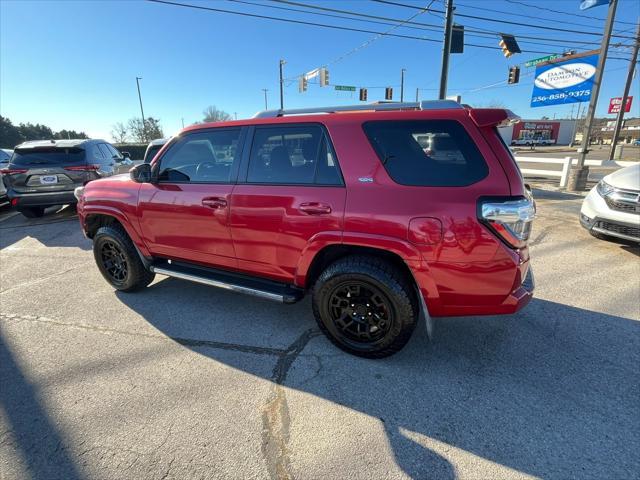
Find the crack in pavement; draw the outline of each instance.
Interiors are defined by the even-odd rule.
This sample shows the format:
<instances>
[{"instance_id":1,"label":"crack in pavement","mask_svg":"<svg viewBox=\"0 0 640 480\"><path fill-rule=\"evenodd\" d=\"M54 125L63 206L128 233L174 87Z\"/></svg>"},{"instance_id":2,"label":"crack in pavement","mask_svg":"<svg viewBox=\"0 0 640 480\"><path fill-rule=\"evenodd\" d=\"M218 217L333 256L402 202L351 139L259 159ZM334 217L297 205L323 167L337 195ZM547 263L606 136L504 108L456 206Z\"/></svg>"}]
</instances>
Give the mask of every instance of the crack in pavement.
<instances>
[{"instance_id":1,"label":"crack in pavement","mask_svg":"<svg viewBox=\"0 0 640 480\"><path fill-rule=\"evenodd\" d=\"M288 405L283 385L293 363L301 353L313 337L320 335L319 330L308 329L299 336L279 357L272 374L273 385L267 402L263 409L262 419L263 423L262 438L262 452L265 459L270 477L274 480L289 480L293 478L290 467L289 449L288 445L290 420Z\"/></svg>"},{"instance_id":2,"label":"crack in pavement","mask_svg":"<svg viewBox=\"0 0 640 480\"><path fill-rule=\"evenodd\" d=\"M123 330L95 326L83 324L62 322L45 317L40 316L20 315L0 313L0 321L13 321L16 323L24 321L38 322L56 326L75 328L103 333L155 339L160 340L169 340L180 344L187 347L203 347L224 350L228 350L263 355L281 356L287 353L289 349L283 349L231 343L175 337L165 335L136 332L136 333Z\"/></svg>"},{"instance_id":3,"label":"crack in pavement","mask_svg":"<svg viewBox=\"0 0 640 480\"><path fill-rule=\"evenodd\" d=\"M136 333L120 330L83 324L61 322L43 316L20 315L0 313L0 321L7 321L17 323L25 321L42 323L53 326L75 328L108 334L113 334L173 341L188 347L203 347L257 354L277 356L277 361L273 369L271 378L272 382L271 394L262 410L262 451L270 477L274 480L289 480L293 478L290 467L289 448L289 427L290 423L289 410L283 385L292 366L312 338L321 335L320 331L313 329L306 330L291 344L285 349L236 344L204 340L190 339L145 333ZM167 441L171 433L170 431L163 443ZM170 472L170 465L165 475Z\"/></svg>"}]
</instances>

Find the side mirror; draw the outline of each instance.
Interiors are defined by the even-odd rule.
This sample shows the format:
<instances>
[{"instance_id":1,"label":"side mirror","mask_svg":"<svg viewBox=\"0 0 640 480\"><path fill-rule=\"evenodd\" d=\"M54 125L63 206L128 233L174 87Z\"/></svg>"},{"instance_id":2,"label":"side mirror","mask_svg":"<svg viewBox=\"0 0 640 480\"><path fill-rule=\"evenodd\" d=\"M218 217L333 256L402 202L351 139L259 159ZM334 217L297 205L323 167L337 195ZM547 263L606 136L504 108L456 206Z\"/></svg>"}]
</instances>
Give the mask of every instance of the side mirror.
<instances>
[{"instance_id":1,"label":"side mirror","mask_svg":"<svg viewBox=\"0 0 640 480\"><path fill-rule=\"evenodd\" d=\"M142 163L130 169L130 176L133 181L139 183L150 183L152 176L151 165L149 164Z\"/></svg>"},{"instance_id":2,"label":"side mirror","mask_svg":"<svg viewBox=\"0 0 640 480\"><path fill-rule=\"evenodd\" d=\"M130 159L131 157L129 152L124 151L122 152L121 153L124 158L128 158Z\"/></svg>"}]
</instances>

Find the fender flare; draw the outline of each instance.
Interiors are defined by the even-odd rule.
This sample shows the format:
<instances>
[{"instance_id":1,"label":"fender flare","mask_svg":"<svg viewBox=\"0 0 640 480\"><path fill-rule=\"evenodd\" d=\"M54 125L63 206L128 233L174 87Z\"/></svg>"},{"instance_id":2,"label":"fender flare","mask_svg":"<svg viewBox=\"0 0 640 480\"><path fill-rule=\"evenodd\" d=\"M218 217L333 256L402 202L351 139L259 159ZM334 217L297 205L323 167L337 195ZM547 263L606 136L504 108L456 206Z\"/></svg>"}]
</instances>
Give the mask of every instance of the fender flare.
<instances>
[{"instance_id":1,"label":"fender flare","mask_svg":"<svg viewBox=\"0 0 640 480\"><path fill-rule=\"evenodd\" d=\"M83 228L85 228L87 218L92 215L103 215L113 217L121 224L132 241L137 250L146 266L151 255L145 244L140 236L125 214L120 210L114 207L102 205L98 206L85 204L82 209Z\"/></svg>"},{"instance_id":2,"label":"fender flare","mask_svg":"<svg viewBox=\"0 0 640 480\"><path fill-rule=\"evenodd\" d=\"M313 236L309 241L302 252L297 266L294 283L303 288L306 284L309 270L315 258L324 248L336 245L345 246L365 247L392 253L398 256L407 266L421 295L424 307L440 305L440 300L438 290L428 265L417 248L406 240L380 235L355 232L332 232L321 232ZM428 309L424 312L428 317Z\"/></svg>"}]
</instances>

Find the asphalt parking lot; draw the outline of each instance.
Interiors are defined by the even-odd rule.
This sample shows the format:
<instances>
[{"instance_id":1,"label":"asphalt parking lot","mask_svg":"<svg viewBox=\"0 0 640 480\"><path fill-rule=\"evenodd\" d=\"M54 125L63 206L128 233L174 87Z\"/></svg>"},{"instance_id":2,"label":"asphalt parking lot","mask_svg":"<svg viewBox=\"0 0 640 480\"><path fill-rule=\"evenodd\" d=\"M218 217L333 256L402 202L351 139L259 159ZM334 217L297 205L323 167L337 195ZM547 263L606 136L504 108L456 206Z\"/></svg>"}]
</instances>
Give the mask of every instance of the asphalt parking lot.
<instances>
[{"instance_id":1,"label":"asphalt parking lot","mask_svg":"<svg viewBox=\"0 0 640 480\"><path fill-rule=\"evenodd\" d=\"M515 316L435 319L435 339L429 344L424 327L419 329L403 352L384 360L365 360L342 353L317 332L308 301L286 306L160 276L147 290L133 295L113 292L94 266L90 242L83 237L72 208L31 221L3 209L0 218L0 479L158 478L438 479L557 478L632 479L640 476L640 248L597 240L579 227L577 217L582 196L535 189L538 208L531 249L537 285L536 298Z\"/></svg>"}]
</instances>

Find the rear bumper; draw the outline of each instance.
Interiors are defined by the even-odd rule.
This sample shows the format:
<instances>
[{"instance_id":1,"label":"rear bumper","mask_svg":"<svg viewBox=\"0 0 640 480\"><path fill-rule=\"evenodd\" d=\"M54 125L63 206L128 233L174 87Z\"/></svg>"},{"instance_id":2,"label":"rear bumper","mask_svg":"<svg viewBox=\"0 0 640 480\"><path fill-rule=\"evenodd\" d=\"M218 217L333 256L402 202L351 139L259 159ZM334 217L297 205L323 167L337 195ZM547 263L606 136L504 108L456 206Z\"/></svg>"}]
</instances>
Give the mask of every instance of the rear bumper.
<instances>
[{"instance_id":1,"label":"rear bumper","mask_svg":"<svg viewBox=\"0 0 640 480\"><path fill-rule=\"evenodd\" d=\"M528 261L524 271L519 269L514 288L501 303L489 303L477 305L455 305L451 304L439 305L435 309L428 308L432 317L463 316L476 316L493 315L512 314L517 312L524 308L533 298L535 287L535 283L533 271ZM524 279L521 278L524 273Z\"/></svg>"},{"instance_id":2,"label":"rear bumper","mask_svg":"<svg viewBox=\"0 0 640 480\"><path fill-rule=\"evenodd\" d=\"M69 204L74 204L77 202L72 189L67 191L40 193L19 193L11 191L8 192L9 199L12 200L17 199L16 208L38 206L47 206Z\"/></svg>"}]
</instances>

